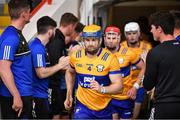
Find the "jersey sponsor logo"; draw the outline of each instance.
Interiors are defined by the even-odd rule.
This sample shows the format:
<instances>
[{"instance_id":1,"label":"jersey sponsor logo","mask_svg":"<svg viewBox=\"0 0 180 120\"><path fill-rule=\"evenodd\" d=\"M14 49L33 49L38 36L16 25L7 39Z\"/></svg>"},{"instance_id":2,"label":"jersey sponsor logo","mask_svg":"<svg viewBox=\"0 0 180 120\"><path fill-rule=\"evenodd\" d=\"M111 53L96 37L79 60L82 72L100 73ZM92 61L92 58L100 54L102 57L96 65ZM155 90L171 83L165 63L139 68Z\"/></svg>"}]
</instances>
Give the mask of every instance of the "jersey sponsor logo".
<instances>
[{"instance_id":1,"label":"jersey sponsor logo","mask_svg":"<svg viewBox=\"0 0 180 120\"><path fill-rule=\"evenodd\" d=\"M104 68L104 67L105 66L100 64L96 66L98 72L102 72Z\"/></svg>"},{"instance_id":2,"label":"jersey sponsor logo","mask_svg":"<svg viewBox=\"0 0 180 120\"><path fill-rule=\"evenodd\" d=\"M90 81L95 80L95 79L94 75L93 77L84 77L83 81L79 81L79 83L82 87L89 88L90 88Z\"/></svg>"},{"instance_id":3,"label":"jersey sponsor logo","mask_svg":"<svg viewBox=\"0 0 180 120\"><path fill-rule=\"evenodd\" d=\"M84 77L84 82L89 82L96 79L94 78L96 77Z\"/></svg>"}]
</instances>

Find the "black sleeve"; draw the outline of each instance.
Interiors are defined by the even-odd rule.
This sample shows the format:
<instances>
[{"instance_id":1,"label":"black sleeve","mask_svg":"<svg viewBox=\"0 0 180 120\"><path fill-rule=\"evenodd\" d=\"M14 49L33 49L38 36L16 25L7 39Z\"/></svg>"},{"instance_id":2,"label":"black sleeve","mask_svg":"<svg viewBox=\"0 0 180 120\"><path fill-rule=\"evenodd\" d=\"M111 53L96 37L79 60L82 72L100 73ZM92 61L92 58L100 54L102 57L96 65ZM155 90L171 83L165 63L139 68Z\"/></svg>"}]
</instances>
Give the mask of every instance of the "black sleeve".
<instances>
[{"instance_id":1,"label":"black sleeve","mask_svg":"<svg viewBox=\"0 0 180 120\"><path fill-rule=\"evenodd\" d=\"M59 40L55 39L53 41L48 44L48 51L49 55L50 63L52 66L58 63L59 58L62 56L62 51L61 42L60 44Z\"/></svg>"},{"instance_id":2,"label":"black sleeve","mask_svg":"<svg viewBox=\"0 0 180 120\"><path fill-rule=\"evenodd\" d=\"M146 65L145 76L143 81L143 85L146 90L148 91L152 89L154 86L155 88L156 80L157 80L158 68L157 57L159 57L155 55L157 55L154 51L150 50L148 53L146 60Z\"/></svg>"},{"instance_id":3,"label":"black sleeve","mask_svg":"<svg viewBox=\"0 0 180 120\"><path fill-rule=\"evenodd\" d=\"M63 50L64 46L62 44L60 39L59 41L56 37L55 39L52 39L54 40L50 42L47 46L47 50L49 55L50 65L51 66L55 65L57 64L59 59L63 54ZM53 85L53 86L57 86L61 83L59 81L61 74L61 72L58 72L56 73L51 76L50 77L51 81L50 79L50 86Z\"/></svg>"}]
</instances>

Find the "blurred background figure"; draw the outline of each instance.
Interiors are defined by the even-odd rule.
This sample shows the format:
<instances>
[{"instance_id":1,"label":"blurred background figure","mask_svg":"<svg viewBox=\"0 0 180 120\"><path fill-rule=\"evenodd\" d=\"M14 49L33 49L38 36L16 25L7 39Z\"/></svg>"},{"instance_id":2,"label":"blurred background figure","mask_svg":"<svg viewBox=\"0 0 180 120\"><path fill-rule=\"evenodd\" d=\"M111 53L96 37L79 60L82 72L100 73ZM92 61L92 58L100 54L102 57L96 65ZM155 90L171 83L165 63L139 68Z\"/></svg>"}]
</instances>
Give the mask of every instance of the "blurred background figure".
<instances>
[{"instance_id":1,"label":"blurred background figure","mask_svg":"<svg viewBox=\"0 0 180 120\"><path fill-rule=\"evenodd\" d=\"M175 39L176 37L176 40L179 40L180 42L180 11L175 10L171 10L170 12L173 16L175 21L174 34Z\"/></svg>"}]
</instances>

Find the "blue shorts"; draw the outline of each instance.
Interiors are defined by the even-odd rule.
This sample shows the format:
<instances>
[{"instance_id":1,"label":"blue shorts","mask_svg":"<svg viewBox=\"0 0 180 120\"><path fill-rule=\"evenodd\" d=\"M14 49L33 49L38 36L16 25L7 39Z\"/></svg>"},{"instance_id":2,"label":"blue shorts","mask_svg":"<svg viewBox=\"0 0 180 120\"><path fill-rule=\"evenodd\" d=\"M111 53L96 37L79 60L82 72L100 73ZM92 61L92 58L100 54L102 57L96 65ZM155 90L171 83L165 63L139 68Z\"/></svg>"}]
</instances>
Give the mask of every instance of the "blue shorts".
<instances>
[{"instance_id":1,"label":"blue shorts","mask_svg":"<svg viewBox=\"0 0 180 120\"><path fill-rule=\"evenodd\" d=\"M143 103L144 99L145 91L146 90L142 87L138 89L135 101L137 103Z\"/></svg>"},{"instance_id":2,"label":"blue shorts","mask_svg":"<svg viewBox=\"0 0 180 120\"><path fill-rule=\"evenodd\" d=\"M123 119L128 119L132 118L133 113L134 101L127 99L129 100L119 100L113 99L111 100L112 108L112 112L114 113L118 113L119 117Z\"/></svg>"},{"instance_id":3,"label":"blue shorts","mask_svg":"<svg viewBox=\"0 0 180 120\"><path fill-rule=\"evenodd\" d=\"M77 100L74 112L74 119L112 119L112 114L111 110L112 108L110 102L108 105L105 109L99 111L95 111L88 108Z\"/></svg>"}]
</instances>

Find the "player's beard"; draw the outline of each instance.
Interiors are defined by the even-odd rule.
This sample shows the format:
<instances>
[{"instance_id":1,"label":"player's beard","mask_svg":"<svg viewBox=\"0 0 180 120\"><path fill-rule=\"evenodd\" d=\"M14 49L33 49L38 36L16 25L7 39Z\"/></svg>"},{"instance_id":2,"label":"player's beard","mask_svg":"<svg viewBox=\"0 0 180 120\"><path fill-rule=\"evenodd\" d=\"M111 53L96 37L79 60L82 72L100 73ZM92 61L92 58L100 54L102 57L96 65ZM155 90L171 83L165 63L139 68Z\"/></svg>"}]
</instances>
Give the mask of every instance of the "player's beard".
<instances>
[{"instance_id":1,"label":"player's beard","mask_svg":"<svg viewBox=\"0 0 180 120\"><path fill-rule=\"evenodd\" d=\"M109 51L113 51L117 48L116 47L112 47L106 46L106 47Z\"/></svg>"},{"instance_id":2,"label":"player's beard","mask_svg":"<svg viewBox=\"0 0 180 120\"><path fill-rule=\"evenodd\" d=\"M99 48L93 50L89 50L88 48L85 49L86 53L87 53L91 55L93 55L97 54L97 53L99 50Z\"/></svg>"},{"instance_id":3,"label":"player's beard","mask_svg":"<svg viewBox=\"0 0 180 120\"><path fill-rule=\"evenodd\" d=\"M129 41L129 44L134 45L138 43L138 41Z\"/></svg>"}]
</instances>

